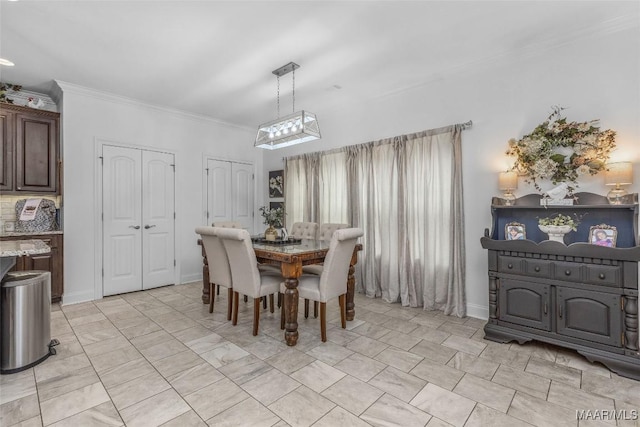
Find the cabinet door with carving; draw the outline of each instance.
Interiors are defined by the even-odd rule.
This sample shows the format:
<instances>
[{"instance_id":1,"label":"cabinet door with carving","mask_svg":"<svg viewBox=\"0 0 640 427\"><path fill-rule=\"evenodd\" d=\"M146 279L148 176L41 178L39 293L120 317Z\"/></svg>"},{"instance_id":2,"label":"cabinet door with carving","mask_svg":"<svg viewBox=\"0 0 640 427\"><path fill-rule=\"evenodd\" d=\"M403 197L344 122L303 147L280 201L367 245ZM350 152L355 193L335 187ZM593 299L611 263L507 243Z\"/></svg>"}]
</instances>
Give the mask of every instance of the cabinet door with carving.
<instances>
[{"instance_id":1,"label":"cabinet door with carving","mask_svg":"<svg viewBox=\"0 0 640 427\"><path fill-rule=\"evenodd\" d=\"M551 309L550 304L550 286L526 281L501 278L499 289L498 320L547 331L551 331L550 313Z\"/></svg>"},{"instance_id":2,"label":"cabinet door with carving","mask_svg":"<svg viewBox=\"0 0 640 427\"><path fill-rule=\"evenodd\" d=\"M557 333L564 335L619 347L621 343L621 337L622 313L620 303L620 295L581 289L558 287L557 292Z\"/></svg>"}]
</instances>

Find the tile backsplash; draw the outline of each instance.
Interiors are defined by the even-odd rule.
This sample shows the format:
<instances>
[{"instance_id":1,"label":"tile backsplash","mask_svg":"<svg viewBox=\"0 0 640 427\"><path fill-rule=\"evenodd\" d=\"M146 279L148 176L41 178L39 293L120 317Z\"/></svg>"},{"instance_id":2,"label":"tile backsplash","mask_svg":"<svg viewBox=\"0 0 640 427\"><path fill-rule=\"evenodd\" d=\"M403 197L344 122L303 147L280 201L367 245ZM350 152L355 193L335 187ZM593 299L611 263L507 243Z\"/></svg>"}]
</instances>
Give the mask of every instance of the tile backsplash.
<instances>
[{"instance_id":1,"label":"tile backsplash","mask_svg":"<svg viewBox=\"0 0 640 427\"><path fill-rule=\"evenodd\" d=\"M16 221L17 217L16 218L15 206L18 201L22 199L37 198L42 198L54 201L56 208L60 208L61 196L48 196L28 194L12 195L1 194L0 197L0 222L5 223L8 221Z\"/></svg>"}]
</instances>

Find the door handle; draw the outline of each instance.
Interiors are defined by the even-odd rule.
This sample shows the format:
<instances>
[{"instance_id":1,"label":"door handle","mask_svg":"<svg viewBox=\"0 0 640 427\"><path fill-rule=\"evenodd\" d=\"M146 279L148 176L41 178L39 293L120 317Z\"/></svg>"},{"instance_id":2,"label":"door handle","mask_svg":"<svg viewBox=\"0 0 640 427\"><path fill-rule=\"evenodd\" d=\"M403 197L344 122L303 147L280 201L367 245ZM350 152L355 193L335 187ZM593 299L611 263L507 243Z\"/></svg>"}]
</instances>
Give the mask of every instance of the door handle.
<instances>
[{"instance_id":1,"label":"door handle","mask_svg":"<svg viewBox=\"0 0 640 427\"><path fill-rule=\"evenodd\" d=\"M145 229L149 229L154 227L157 225L145 225L144 227Z\"/></svg>"},{"instance_id":2,"label":"door handle","mask_svg":"<svg viewBox=\"0 0 640 427\"><path fill-rule=\"evenodd\" d=\"M138 230L136 229L140 229L140 226L138 225L134 226L129 226L129 228L132 228Z\"/></svg>"}]
</instances>

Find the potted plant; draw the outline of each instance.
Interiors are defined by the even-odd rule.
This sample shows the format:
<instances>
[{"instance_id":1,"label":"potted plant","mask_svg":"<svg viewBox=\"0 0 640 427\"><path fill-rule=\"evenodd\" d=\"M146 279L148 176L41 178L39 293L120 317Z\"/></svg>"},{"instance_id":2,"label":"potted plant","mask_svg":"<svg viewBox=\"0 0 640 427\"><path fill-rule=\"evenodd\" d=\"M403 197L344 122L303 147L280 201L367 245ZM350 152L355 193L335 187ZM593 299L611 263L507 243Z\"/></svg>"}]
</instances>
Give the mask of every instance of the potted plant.
<instances>
[{"instance_id":1,"label":"potted plant","mask_svg":"<svg viewBox=\"0 0 640 427\"><path fill-rule=\"evenodd\" d=\"M557 214L555 216L540 218L538 227L543 232L548 234L550 240L564 243L564 235L572 231L576 231L580 222L578 218L569 216L570 215Z\"/></svg>"},{"instance_id":2,"label":"potted plant","mask_svg":"<svg viewBox=\"0 0 640 427\"><path fill-rule=\"evenodd\" d=\"M279 207L280 208L271 209L265 206L258 208L263 218L264 224L269 226L265 232L265 239L273 241L277 239L278 233L276 228L282 228L284 224L285 213L283 208Z\"/></svg>"}]
</instances>

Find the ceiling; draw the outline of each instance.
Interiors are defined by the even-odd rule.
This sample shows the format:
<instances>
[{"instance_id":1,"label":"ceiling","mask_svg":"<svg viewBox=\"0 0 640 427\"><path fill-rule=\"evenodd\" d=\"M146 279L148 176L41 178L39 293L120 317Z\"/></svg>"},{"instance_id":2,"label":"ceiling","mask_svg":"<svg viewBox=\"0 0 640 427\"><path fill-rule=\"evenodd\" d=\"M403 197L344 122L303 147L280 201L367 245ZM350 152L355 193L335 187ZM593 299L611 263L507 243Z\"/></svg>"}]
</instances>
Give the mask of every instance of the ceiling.
<instances>
[{"instance_id":1,"label":"ceiling","mask_svg":"<svg viewBox=\"0 0 640 427\"><path fill-rule=\"evenodd\" d=\"M545 1L252 1L11 1L0 0L0 56L14 61L16 67L0 67L0 79L36 92L50 93L54 79L198 114L253 128L276 117L276 78L271 71L293 60L302 67L296 72L296 108L318 113L338 106L361 105L375 98L392 95L442 79L462 76L480 68L497 67L581 40L621 31L638 34L640 2L588 1L549 2ZM291 73L281 78L281 116L291 111Z\"/></svg>"}]
</instances>

